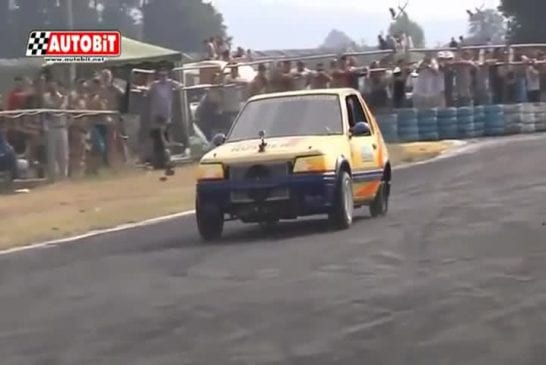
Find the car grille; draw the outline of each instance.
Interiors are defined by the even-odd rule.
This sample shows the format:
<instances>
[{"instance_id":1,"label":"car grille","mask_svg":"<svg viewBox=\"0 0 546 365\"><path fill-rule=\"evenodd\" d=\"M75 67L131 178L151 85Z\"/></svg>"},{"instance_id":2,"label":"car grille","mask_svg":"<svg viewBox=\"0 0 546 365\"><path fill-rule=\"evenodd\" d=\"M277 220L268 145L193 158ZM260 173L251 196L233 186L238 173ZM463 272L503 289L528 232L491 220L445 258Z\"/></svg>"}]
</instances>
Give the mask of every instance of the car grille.
<instances>
[{"instance_id":1,"label":"car grille","mask_svg":"<svg viewBox=\"0 0 546 365\"><path fill-rule=\"evenodd\" d=\"M256 202L272 201L290 199L289 189L270 185L272 180L288 176L291 172L292 167L290 163L286 162L284 163L273 163L232 166L228 168L230 181L257 183L257 186L249 189L235 189L231 194L231 201L235 203ZM265 184L262 187L261 183Z\"/></svg>"},{"instance_id":2,"label":"car grille","mask_svg":"<svg viewBox=\"0 0 546 365\"><path fill-rule=\"evenodd\" d=\"M286 176L290 174L291 170L291 165L288 161L284 163L254 164L250 165L244 165L230 166L228 169L229 179L233 181L257 181Z\"/></svg>"}]
</instances>

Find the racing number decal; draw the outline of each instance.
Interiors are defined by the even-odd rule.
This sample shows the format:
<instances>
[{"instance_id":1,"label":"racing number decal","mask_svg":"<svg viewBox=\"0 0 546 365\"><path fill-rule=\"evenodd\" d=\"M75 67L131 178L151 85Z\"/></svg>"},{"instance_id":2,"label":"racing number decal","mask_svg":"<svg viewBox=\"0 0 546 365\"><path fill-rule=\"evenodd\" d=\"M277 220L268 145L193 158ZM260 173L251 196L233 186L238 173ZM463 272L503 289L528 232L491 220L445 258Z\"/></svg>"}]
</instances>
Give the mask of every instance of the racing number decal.
<instances>
[{"instance_id":1,"label":"racing number decal","mask_svg":"<svg viewBox=\"0 0 546 365\"><path fill-rule=\"evenodd\" d=\"M374 151L372 147L368 144L364 144L361 148L361 157L363 162L373 162L374 160Z\"/></svg>"}]
</instances>

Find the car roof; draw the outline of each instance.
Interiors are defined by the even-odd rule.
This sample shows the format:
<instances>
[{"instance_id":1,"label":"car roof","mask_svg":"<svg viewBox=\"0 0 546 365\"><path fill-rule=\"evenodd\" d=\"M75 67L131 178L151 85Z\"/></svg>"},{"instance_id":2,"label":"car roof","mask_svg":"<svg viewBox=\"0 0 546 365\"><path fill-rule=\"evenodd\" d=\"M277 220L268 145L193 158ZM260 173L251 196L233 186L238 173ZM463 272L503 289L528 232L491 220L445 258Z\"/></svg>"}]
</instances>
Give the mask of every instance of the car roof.
<instances>
[{"instance_id":1,"label":"car roof","mask_svg":"<svg viewBox=\"0 0 546 365\"><path fill-rule=\"evenodd\" d=\"M251 101L267 99L281 97L298 96L313 95L335 95L344 96L358 93L356 90L349 88L335 88L333 89L321 89L305 90L284 92L270 93L258 95L254 96L247 101Z\"/></svg>"}]
</instances>

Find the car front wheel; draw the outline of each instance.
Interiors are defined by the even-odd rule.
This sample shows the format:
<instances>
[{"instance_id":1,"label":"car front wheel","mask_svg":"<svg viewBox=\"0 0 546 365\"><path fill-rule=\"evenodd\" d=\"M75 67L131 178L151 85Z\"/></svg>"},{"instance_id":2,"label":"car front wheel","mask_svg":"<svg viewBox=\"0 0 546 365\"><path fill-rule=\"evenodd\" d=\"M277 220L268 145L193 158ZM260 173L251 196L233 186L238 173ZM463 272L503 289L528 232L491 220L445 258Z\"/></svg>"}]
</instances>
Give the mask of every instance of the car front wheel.
<instances>
[{"instance_id":1,"label":"car front wheel","mask_svg":"<svg viewBox=\"0 0 546 365\"><path fill-rule=\"evenodd\" d=\"M219 239L222 235L224 224L224 215L218 206L211 204L202 204L197 199L196 206L196 217L199 234L206 241L211 241Z\"/></svg>"},{"instance_id":2,"label":"car front wheel","mask_svg":"<svg viewBox=\"0 0 546 365\"><path fill-rule=\"evenodd\" d=\"M353 219L354 205L352 184L352 180L350 176L346 171L342 171L339 178L336 190L334 203L332 211L329 216L330 222L338 229L347 229L351 226Z\"/></svg>"}]
</instances>

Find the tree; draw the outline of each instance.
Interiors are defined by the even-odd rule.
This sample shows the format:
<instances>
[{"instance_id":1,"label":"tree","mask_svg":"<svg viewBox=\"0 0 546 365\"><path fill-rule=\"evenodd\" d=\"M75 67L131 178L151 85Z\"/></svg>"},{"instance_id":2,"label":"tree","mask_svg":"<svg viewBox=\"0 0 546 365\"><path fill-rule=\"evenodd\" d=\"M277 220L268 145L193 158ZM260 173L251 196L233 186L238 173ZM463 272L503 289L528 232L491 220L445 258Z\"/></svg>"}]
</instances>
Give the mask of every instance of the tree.
<instances>
[{"instance_id":1,"label":"tree","mask_svg":"<svg viewBox=\"0 0 546 365\"><path fill-rule=\"evenodd\" d=\"M353 39L352 39L345 33L337 29L333 29L326 37L321 47L322 48L338 50L345 50L349 48L355 48L356 44Z\"/></svg>"},{"instance_id":2,"label":"tree","mask_svg":"<svg viewBox=\"0 0 546 365\"><path fill-rule=\"evenodd\" d=\"M424 47L425 43L425 37L423 29L418 23L410 19L406 13L402 13L396 20L391 23L389 28L388 33L394 36L399 34L406 33L406 35L411 36L413 43L415 47Z\"/></svg>"},{"instance_id":3,"label":"tree","mask_svg":"<svg viewBox=\"0 0 546 365\"><path fill-rule=\"evenodd\" d=\"M469 29L467 41L472 44L484 44L490 41L495 44L503 43L506 35L506 23L505 19L501 13L495 9L486 9L471 16L469 24Z\"/></svg>"},{"instance_id":4,"label":"tree","mask_svg":"<svg viewBox=\"0 0 546 365\"><path fill-rule=\"evenodd\" d=\"M205 3L201 0L150 0L144 4L142 9L144 26L143 30L145 41L182 51L191 52L201 51L203 48L203 40L212 36L220 36L225 37L226 33L223 17L215 8L211 3Z\"/></svg>"},{"instance_id":5,"label":"tree","mask_svg":"<svg viewBox=\"0 0 546 365\"><path fill-rule=\"evenodd\" d=\"M546 37L546 27L544 27L544 14L546 14L546 1L542 0L501 0L500 10L508 19L508 33L510 42L528 43L543 42Z\"/></svg>"}]
</instances>

